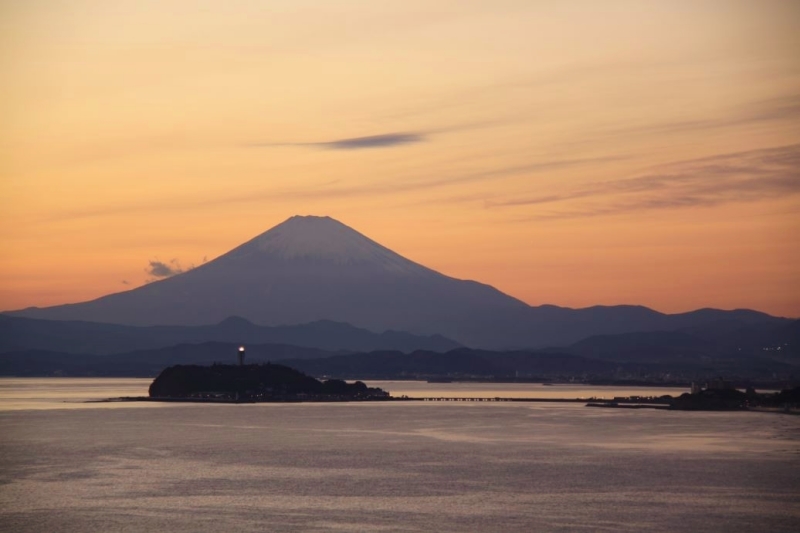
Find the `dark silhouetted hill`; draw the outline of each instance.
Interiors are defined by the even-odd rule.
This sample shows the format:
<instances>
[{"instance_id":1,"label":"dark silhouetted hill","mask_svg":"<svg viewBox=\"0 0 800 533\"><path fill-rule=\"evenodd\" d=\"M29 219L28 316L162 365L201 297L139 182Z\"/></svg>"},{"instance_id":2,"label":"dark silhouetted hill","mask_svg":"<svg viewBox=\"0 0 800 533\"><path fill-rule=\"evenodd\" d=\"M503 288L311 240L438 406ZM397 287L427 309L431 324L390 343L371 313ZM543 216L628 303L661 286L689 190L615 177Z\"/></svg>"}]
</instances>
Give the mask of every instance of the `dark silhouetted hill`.
<instances>
[{"instance_id":1,"label":"dark silhouetted hill","mask_svg":"<svg viewBox=\"0 0 800 533\"><path fill-rule=\"evenodd\" d=\"M386 396L380 389L368 387L361 382L349 383L339 380L329 380L322 382L287 366L276 364L252 365L214 365L210 366L184 365L171 366L163 370L149 387L149 397L162 398L201 398L205 397L268 400L283 400L306 399L323 400L327 398L348 399L368 399Z\"/></svg>"},{"instance_id":2,"label":"dark silhouetted hill","mask_svg":"<svg viewBox=\"0 0 800 533\"><path fill-rule=\"evenodd\" d=\"M510 378L520 374L539 377L579 375L585 373L597 373L610 372L617 366L603 361L591 360L578 356L566 354L526 352L496 352L466 349L459 349L444 353L419 351L408 354L396 352L379 352L334 356L318 359L294 360L283 360L282 363L302 370L312 375L380 379L423 377L472 376Z\"/></svg>"},{"instance_id":3,"label":"dark silhouetted hill","mask_svg":"<svg viewBox=\"0 0 800 533\"><path fill-rule=\"evenodd\" d=\"M688 327L675 331L655 331L593 336L578 342L566 348L556 348L561 351L604 360L675 363L702 359L772 359L780 361L800 361L800 334L800 321L785 323L759 322L751 323L729 319L717 321L701 326Z\"/></svg>"},{"instance_id":4,"label":"dark silhouetted hill","mask_svg":"<svg viewBox=\"0 0 800 533\"><path fill-rule=\"evenodd\" d=\"M218 324L205 326L161 326L141 327L78 321L40 320L0 315L0 352L16 351L30 349L103 355L172 346L179 343L228 342L246 344L282 344L330 350L367 351L386 349L409 352L420 349L446 351L459 347L458 343L437 335L425 337L396 331L388 331L378 334L346 324L329 321L319 321L307 324L273 327L258 326L240 317L229 317Z\"/></svg>"},{"instance_id":5,"label":"dark silhouetted hill","mask_svg":"<svg viewBox=\"0 0 800 533\"><path fill-rule=\"evenodd\" d=\"M210 342L199 344L184 344L151 350L144 350L106 356L36 350L15 351L0 354L0 376L52 376L75 377L82 376L115 377L148 377L155 376L167 366L176 365L208 365L214 363L231 363L236 361L238 344ZM266 362L292 358L319 358L333 354L317 349L283 345L248 345L246 358L247 362Z\"/></svg>"},{"instance_id":6,"label":"dark silhouetted hill","mask_svg":"<svg viewBox=\"0 0 800 533\"><path fill-rule=\"evenodd\" d=\"M278 361L316 376L331 376L350 379L425 379L439 377L476 377L506 379L515 378L553 380L569 380L573 379L650 381L707 379L721 375L734 379L795 380L800 375L798 361L785 361L752 355L729 357L690 356L686 354L669 357L662 353L657 357L641 357L642 350L631 350L627 360L585 356L550 350L534 351L488 351L461 348L447 352L416 351L408 354L392 351L335 354L314 349L283 345L248 345L246 361L260 363ZM0 376L154 376L167 366L235 362L238 343L212 343L184 344L163 348L104 356L31 350L0 354Z\"/></svg>"}]
</instances>

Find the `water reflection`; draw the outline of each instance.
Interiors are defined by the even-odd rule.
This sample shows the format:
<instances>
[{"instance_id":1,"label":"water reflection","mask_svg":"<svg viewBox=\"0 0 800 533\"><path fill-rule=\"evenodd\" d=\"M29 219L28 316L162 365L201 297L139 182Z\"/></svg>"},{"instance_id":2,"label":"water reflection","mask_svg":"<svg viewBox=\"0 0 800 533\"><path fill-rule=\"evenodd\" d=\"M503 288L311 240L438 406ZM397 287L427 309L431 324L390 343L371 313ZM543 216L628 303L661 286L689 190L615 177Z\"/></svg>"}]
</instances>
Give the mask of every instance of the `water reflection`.
<instances>
[{"instance_id":1,"label":"water reflection","mask_svg":"<svg viewBox=\"0 0 800 533\"><path fill-rule=\"evenodd\" d=\"M84 403L88 401L127 396L147 396L151 378L0 378L0 411L35 409L116 408L152 407L159 404L147 403ZM515 398L602 398L611 399L617 396L658 396L666 394L677 396L688 391L684 388L666 387L611 387L559 384L550 386L536 383L430 383L422 381L368 381L368 385L389 391L395 397L406 396L414 398L431 397L490 398L496 397Z\"/></svg>"},{"instance_id":2,"label":"water reflection","mask_svg":"<svg viewBox=\"0 0 800 533\"><path fill-rule=\"evenodd\" d=\"M0 378L0 411L23 410L94 408L109 408L154 406L159 404L145 403L84 403L91 400L99 400L113 397L132 396L146 396L152 379L148 378Z\"/></svg>"}]
</instances>

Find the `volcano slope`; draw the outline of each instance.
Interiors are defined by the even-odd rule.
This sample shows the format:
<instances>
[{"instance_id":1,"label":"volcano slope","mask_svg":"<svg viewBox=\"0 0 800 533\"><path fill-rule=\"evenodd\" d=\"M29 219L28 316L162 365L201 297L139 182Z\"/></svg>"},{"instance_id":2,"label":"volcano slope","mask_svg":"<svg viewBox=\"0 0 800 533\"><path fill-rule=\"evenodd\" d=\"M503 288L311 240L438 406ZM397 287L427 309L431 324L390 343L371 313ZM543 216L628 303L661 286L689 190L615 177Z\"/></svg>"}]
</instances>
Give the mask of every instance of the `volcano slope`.
<instances>
[{"instance_id":1,"label":"volcano slope","mask_svg":"<svg viewBox=\"0 0 800 533\"><path fill-rule=\"evenodd\" d=\"M215 324L230 316L239 316L261 325L301 324L321 320L344 322L374 331L397 330L427 335L442 334L470 347L496 349L566 345L591 335L676 329L720 320L757 321L781 320L755 311L730 311L704 310L678 315L665 315L641 306L594 307L583 309L569 309L549 305L533 307L486 284L449 277L403 257L330 217L295 216L210 262L176 276L91 301L45 308L31 308L10 313L17 316L58 320L76 320L133 325L194 325Z\"/></svg>"}]
</instances>

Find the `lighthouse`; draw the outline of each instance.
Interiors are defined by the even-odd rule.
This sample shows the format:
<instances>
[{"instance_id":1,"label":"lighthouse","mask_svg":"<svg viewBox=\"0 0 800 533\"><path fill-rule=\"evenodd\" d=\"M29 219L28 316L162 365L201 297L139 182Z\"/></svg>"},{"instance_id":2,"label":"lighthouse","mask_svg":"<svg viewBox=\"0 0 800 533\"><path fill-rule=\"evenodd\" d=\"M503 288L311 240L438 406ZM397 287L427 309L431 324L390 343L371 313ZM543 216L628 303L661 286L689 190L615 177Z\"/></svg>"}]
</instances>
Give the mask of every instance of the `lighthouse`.
<instances>
[{"instance_id":1,"label":"lighthouse","mask_svg":"<svg viewBox=\"0 0 800 533\"><path fill-rule=\"evenodd\" d=\"M245 353L245 348L244 346L240 346L238 350L238 362L239 366L243 366L244 365Z\"/></svg>"}]
</instances>

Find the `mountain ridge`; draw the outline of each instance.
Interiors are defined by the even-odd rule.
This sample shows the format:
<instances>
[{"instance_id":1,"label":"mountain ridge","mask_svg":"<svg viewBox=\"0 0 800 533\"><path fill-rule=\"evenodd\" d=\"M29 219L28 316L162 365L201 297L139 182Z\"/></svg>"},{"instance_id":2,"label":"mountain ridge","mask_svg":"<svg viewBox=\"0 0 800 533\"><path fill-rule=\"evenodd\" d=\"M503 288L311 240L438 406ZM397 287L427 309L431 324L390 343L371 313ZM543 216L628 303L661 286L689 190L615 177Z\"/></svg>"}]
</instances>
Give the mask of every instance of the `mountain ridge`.
<instances>
[{"instance_id":1,"label":"mountain ridge","mask_svg":"<svg viewBox=\"0 0 800 533\"><path fill-rule=\"evenodd\" d=\"M122 353L134 350L156 349L182 343L202 342L263 343L283 344L332 351L346 350L361 351L391 349L407 352L422 349L445 351L458 347L458 343L441 336L419 336L397 331L373 332L347 324L331 321L321 321L304 324L270 327L257 325L241 317L229 317L219 323L201 326L137 326L79 321L44 320L0 315L0 352L29 349L104 355Z\"/></svg>"},{"instance_id":2,"label":"mountain ridge","mask_svg":"<svg viewBox=\"0 0 800 533\"><path fill-rule=\"evenodd\" d=\"M310 323L326 319L374 331L398 330L426 336L439 334L473 348L508 349L566 345L592 335L651 330L667 330L699 325L730 317L747 322L783 320L753 310L727 311L704 309L670 316L642 306L596 306L574 309L548 305L533 307L482 282L452 278L405 258L330 217L293 217L191 271L127 291L108 295L86 302L8 312L13 316L61 320L80 320L141 326L213 324L237 315L259 324L268 325Z\"/></svg>"},{"instance_id":3,"label":"mountain ridge","mask_svg":"<svg viewBox=\"0 0 800 533\"><path fill-rule=\"evenodd\" d=\"M743 382L756 379L761 383L796 383L800 364L800 320L784 325L725 325L665 332L646 332L590 337L570 346L536 350L497 351L479 350L462 347L440 352L421 350L405 353L395 350L331 351L280 344L247 344L247 362L282 362L319 376L372 379L487 378L555 379L561 382L595 380L658 383L687 383L694 380L706 380L722 375ZM0 353L0 376L134 376L157 375L166 365L232 363L237 356L239 343L209 341L103 355L47 350L26 349Z\"/></svg>"}]
</instances>

